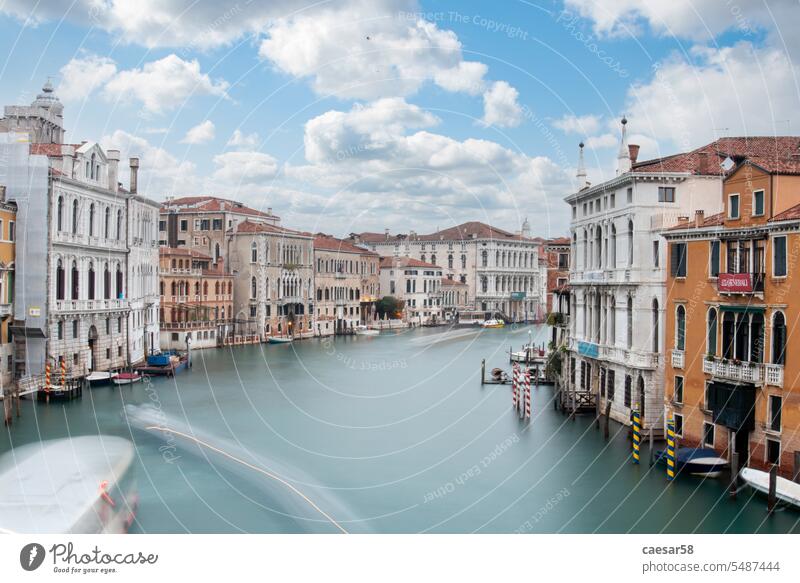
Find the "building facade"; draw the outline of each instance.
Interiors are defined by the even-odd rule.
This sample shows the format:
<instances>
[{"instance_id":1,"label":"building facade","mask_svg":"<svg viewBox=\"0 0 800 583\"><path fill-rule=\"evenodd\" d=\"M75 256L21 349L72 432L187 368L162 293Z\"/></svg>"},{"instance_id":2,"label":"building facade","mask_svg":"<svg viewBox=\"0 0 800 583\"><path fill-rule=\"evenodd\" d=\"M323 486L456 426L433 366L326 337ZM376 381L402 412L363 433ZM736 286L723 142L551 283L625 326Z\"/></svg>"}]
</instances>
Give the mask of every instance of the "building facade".
<instances>
[{"instance_id":1,"label":"building facade","mask_svg":"<svg viewBox=\"0 0 800 583\"><path fill-rule=\"evenodd\" d=\"M226 337L232 332L231 323L233 315L233 276L225 273L223 261L219 259L215 265L212 257L186 248L175 248L161 247L159 260L160 328L160 343L162 348L169 349L206 348L221 345Z\"/></svg>"},{"instance_id":2,"label":"building facade","mask_svg":"<svg viewBox=\"0 0 800 583\"><path fill-rule=\"evenodd\" d=\"M443 318L442 307L442 268L410 257L383 257L380 262L381 274L381 289L385 295L390 295L404 302L404 319L408 324L413 326L434 325L442 322Z\"/></svg>"},{"instance_id":3,"label":"building facade","mask_svg":"<svg viewBox=\"0 0 800 583\"><path fill-rule=\"evenodd\" d=\"M666 414L673 417L681 445L711 447L726 456L732 451L738 453L740 465L767 469L776 463L782 475L792 478L795 454L800 450L800 397L791 389L800 372L791 332L800 320L800 310L790 299L798 289L797 259L800 245L800 138L756 138L741 146L747 157L729 156L734 164L725 180L720 198L722 213L707 216L702 210L665 233L669 248L669 270L667 276L666 351Z\"/></svg>"},{"instance_id":4,"label":"building facade","mask_svg":"<svg viewBox=\"0 0 800 583\"><path fill-rule=\"evenodd\" d=\"M442 309L445 320L454 320L460 312L467 310L469 305L469 292L467 284L457 280L445 277L441 280L442 300Z\"/></svg>"},{"instance_id":5,"label":"building facade","mask_svg":"<svg viewBox=\"0 0 800 583\"><path fill-rule=\"evenodd\" d=\"M236 334L258 335L263 339L273 336L290 337L309 337L314 335L314 298L313 271L314 263L313 235L265 223L247 220L237 224L235 228L228 231L227 254L230 258L230 269L234 279L234 323Z\"/></svg>"},{"instance_id":6,"label":"building facade","mask_svg":"<svg viewBox=\"0 0 800 583\"><path fill-rule=\"evenodd\" d=\"M543 313L542 276L539 259L542 240L530 237L529 223L525 220L520 231L514 234L480 222L469 222L447 229L424 235L415 233L392 235L388 232L351 234L352 240L384 257L409 257L426 263L440 265L444 276L468 284L468 308L499 313L511 321L532 320Z\"/></svg>"},{"instance_id":7,"label":"building facade","mask_svg":"<svg viewBox=\"0 0 800 583\"><path fill-rule=\"evenodd\" d=\"M13 357L14 353L10 327L13 315L14 291L16 220L16 205L5 202L5 187L0 185L0 395L4 394L5 390L10 387L13 380Z\"/></svg>"},{"instance_id":8,"label":"building facade","mask_svg":"<svg viewBox=\"0 0 800 583\"><path fill-rule=\"evenodd\" d=\"M351 242L318 233L314 238L314 250L315 324L314 333L319 336L354 333L356 327L368 317L368 313L362 314L362 307L374 306L374 298L378 291L374 283L378 276L376 266L378 262L378 255L355 246Z\"/></svg>"},{"instance_id":9,"label":"building facade","mask_svg":"<svg viewBox=\"0 0 800 583\"><path fill-rule=\"evenodd\" d=\"M565 198L571 209L571 240L568 349L562 370L562 385L567 390L590 395L599 400L602 411L610 402L612 419L629 424L632 408L638 407L645 427L663 428L664 363L661 355L664 344L665 266L666 254L661 231L698 208L706 207L715 212L719 210L720 158L713 144L691 152L652 161L637 162L638 146L628 146L624 118L616 178L594 186L587 185L582 143L578 175L579 190Z\"/></svg>"}]
</instances>

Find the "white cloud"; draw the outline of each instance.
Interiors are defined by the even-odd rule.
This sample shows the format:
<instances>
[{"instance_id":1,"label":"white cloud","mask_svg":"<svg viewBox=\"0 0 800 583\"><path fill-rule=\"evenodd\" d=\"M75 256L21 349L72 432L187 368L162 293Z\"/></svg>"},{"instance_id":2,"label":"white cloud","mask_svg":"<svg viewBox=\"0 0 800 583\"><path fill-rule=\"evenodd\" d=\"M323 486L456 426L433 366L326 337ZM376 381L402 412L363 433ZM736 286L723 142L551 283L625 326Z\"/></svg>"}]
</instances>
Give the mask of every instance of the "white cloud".
<instances>
[{"instance_id":1,"label":"white cloud","mask_svg":"<svg viewBox=\"0 0 800 583\"><path fill-rule=\"evenodd\" d=\"M204 120L204 121L188 130L181 143L192 144L194 145L207 143L213 140L215 136L215 124L210 120Z\"/></svg>"},{"instance_id":2,"label":"white cloud","mask_svg":"<svg viewBox=\"0 0 800 583\"><path fill-rule=\"evenodd\" d=\"M75 101L84 99L114 76L117 71L116 64L110 58L98 56L93 54L86 54L79 57L73 58L60 69L61 81L57 90L58 96L66 101Z\"/></svg>"},{"instance_id":3,"label":"white cloud","mask_svg":"<svg viewBox=\"0 0 800 583\"><path fill-rule=\"evenodd\" d=\"M609 133L588 137L585 141L586 147L593 149L601 149L614 147L619 145L619 138L613 134Z\"/></svg>"},{"instance_id":4,"label":"white cloud","mask_svg":"<svg viewBox=\"0 0 800 583\"><path fill-rule=\"evenodd\" d=\"M107 82L104 89L105 94L109 97L125 101L134 99L139 100L148 111L159 112L176 108L192 95L213 95L225 97L228 84L225 80L214 80L200 70L200 66L197 60L186 61L173 53L159 60L147 63L141 68L121 71Z\"/></svg>"},{"instance_id":5,"label":"white cloud","mask_svg":"<svg viewBox=\"0 0 800 583\"><path fill-rule=\"evenodd\" d=\"M260 139L257 133L245 134L239 129L236 129L227 142L226 145L233 148L250 149L256 148L260 144Z\"/></svg>"},{"instance_id":6,"label":"white cloud","mask_svg":"<svg viewBox=\"0 0 800 583\"><path fill-rule=\"evenodd\" d=\"M464 92L473 95L481 93L485 87L484 77L488 71L488 66L483 63L472 61L462 61L455 67L442 70L437 72L434 76L435 83L447 91L456 92Z\"/></svg>"},{"instance_id":7,"label":"white cloud","mask_svg":"<svg viewBox=\"0 0 800 583\"><path fill-rule=\"evenodd\" d=\"M601 116L597 115L589 115L577 116L573 114L567 114L558 119L553 121L552 125L567 134L586 135L594 134L600 129L601 121Z\"/></svg>"},{"instance_id":8,"label":"white cloud","mask_svg":"<svg viewBox=\"0 0 800 583\"><path fill-rule=\"evenodd\" d=\"M272 179L278 174L278 164L276 159L268 154L250 151L225 152L214 157L214 164L218 166L213 175L213 180L233 184L247 184Z\"/></svg>"},{"instance_id":9,"label":"white cloud","mask_svg":"<svg viewBox=\"0 0 800 583\"><path fill-rule=\"evenodd\" d=\"M192 161L178 159L161 146L154 145L145 139L122 130L116 130L111 134L102 137L100 143L104 148L121 150L121 177L127 175L126 169L127 165L124 161L131 157L140 157L139 186L139 192L152 198L159 200L168 194L183 194L196 192L199 185L196 166Z\"/></svg>"},{"instance_id":10,"label":"white cloud","mask_svg":"<svg viewBox=\"0 0 800 583\"><path fill-rule=\"evenodd\" d=\"M484 110L483 123L490 126L492 125L500 127L512 127L518 125L522 118L522 112L517 100L518 98L518 91L510 85L504 81L498 81L493 83L490 89L484 93Z\"/></svg>"}]
</instances>

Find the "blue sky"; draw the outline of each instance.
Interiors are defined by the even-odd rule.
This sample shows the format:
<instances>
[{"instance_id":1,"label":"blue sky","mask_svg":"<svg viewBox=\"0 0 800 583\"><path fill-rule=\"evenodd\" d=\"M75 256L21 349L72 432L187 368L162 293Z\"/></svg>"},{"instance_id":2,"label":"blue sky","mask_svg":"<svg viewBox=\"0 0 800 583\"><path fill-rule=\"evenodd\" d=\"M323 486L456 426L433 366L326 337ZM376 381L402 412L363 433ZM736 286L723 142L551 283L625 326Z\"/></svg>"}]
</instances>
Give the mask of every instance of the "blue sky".
<instances>
[{"instance_id":1,"label":"blue sky","mask_svg":"<svg viewBox=\"0 0 800 583\"><path fill-rule=\"evenodd\" d=\"M328 2L205 0L75 1L66 14L63 2L0 1L0 46L6 58L0 68L0 97L5 104L30 102L50 75L63 102L69 141L92 140L142 158L142 188L150 197L205 193L231 197L260 208L273 207L287 226L342 235L352 231L394 229L423 231L478 219L514 231L527 215L537 235L550 236L566 233L569 216L561 199L573 189L578 142L585 139L590 179L594 182L613 177L620 115L628 114L631 141L641 144L643 159L698 146L721 135L766 135L790 133L798 124L798 86L794 60L800 46L794 38L800 10L792 0L736 2L732 0L594 0L474 2L414 2L410 0L343 0Z\"/></svg>"}]
</instances>

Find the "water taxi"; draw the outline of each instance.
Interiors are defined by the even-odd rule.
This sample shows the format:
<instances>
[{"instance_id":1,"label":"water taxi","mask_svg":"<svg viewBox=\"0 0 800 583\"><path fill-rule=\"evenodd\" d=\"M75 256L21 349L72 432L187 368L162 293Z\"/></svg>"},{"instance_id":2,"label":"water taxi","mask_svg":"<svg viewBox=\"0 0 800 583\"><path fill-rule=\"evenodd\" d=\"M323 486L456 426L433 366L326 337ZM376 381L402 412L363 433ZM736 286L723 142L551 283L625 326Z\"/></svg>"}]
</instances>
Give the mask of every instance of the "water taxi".
<instances>
[{"instance_id":1,"label":"water taxi","mask_svg":"<svg viewBox=\"0 0 800 583\"><path fill-rule=\"evenodd\" d=\"M78 534L125 533L133 521L138 500L133 475L134 449L132 442L120 437L103 435L88 435L33 443L15 448L0 459L0 490L4 493L0 507L0 532L7 533Z\"/></svg>"},{"instance_id":2,"label":"water taxi","mask_svg":"<svg viewBox=\"0 0 800 583\"><path fill-rule=\"evenodd\" d=\"M380 334L379 330L369 328L365 325L357 325L354 329L356 335L371 336L375 336Z\"/></svg>"},{"instance_id":3,"label":"water taxi","mask_svg":"<svg viewBox=\"0 0 800 583\"><path fill-rule=\"evenodd\" d=\"M494 319L490 319L485 321L480 325L484 328L501 328L505 325L502 320Z\"/></svg>"}]
</instances>

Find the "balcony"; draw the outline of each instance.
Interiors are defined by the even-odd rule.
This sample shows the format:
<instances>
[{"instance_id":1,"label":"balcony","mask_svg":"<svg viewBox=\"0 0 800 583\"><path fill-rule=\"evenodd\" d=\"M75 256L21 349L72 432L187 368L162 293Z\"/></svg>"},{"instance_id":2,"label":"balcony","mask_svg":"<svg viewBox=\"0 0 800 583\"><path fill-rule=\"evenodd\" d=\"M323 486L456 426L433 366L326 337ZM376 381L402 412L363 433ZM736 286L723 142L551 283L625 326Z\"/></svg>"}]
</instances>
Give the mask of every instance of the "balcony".
<instances>
[{"instance_id":1,"label":"balcony","mask_svg":"<svg viewBox=\"0 0 800 583\"><path fill-rule=\"evenodd\" d=\"M685 364L685 352L682 350L673 349L671 355L671 366L676 369L683 369Z\"/></svg>"},{"instance_id":2,"label":"balcony","mask_svg":"<svg viewBox=\"0 0 800 583\"><path fill-rule=\"evenodd\" d=\"M127 308L127 300L123 299L95 299L93 300L56 300L55 305L55 310L61 312L81 312L104 311L118 310Z\"/></svg>"},{"instance_id":3,"label":"balcony","mask_svg":"<svg viewBox=\"0 0 800 583\"><path fill-rule=\"evenodd\" d=\"M762 363L746 362L738 362L733 360L717 358L703 360L703 372L722 379L749 383L760 384L764 382L765 367Z\"/></svg>"},{"instance_id":4,"label":"balcony","mask_svg":"<svg viewBox=\"0 0 800 583\"><path fill-rule=\"evenodd\" d=\"M12 304L8 303L0 303L0 317L3 317L2 318L11 316L13 311L12 308Z\"/></svg>"},{"instance_id":5,"label":"balcony","mask_svg":"<svg viewBox=\"0 0 800 583\"><path fill-rule=\"evenodd\" d=\"M764 367L766 384L782 388L784 380L784 369L783 365L769 364L765 364Z\"/></svg>"},{"instance_id":6,"label":"balcony","mask_svg":"<svg viewBox=\"0 0 800 583\"><path fill-rule=\"evenodd\" d=\"M741 294L745 295L756 293L763 293L765 273L719 273L717 283L717 289L720 294L732 294L736 295Z\"/></svg>"}]
</instances>

